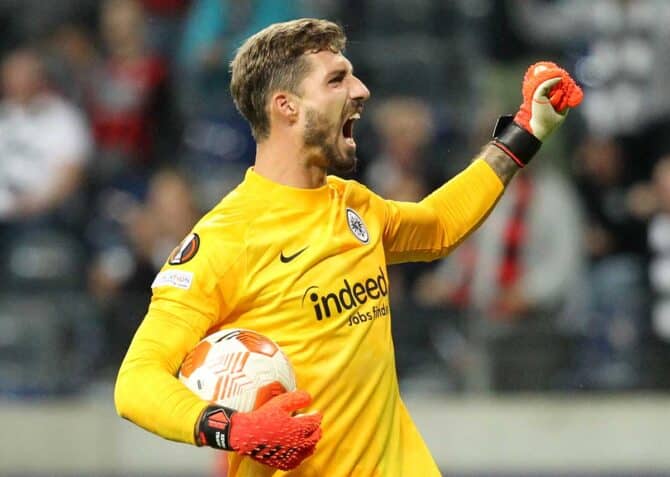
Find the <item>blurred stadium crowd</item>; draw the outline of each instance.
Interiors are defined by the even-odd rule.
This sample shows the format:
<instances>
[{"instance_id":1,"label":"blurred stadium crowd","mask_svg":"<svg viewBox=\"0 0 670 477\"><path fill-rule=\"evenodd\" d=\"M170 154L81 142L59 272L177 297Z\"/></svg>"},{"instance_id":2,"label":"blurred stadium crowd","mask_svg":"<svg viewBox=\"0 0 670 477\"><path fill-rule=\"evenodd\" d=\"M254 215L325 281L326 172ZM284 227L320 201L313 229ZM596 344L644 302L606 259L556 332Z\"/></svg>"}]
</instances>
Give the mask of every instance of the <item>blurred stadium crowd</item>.
<instances>
[{"instance_id":1,"label":"blurred stadium crowd","mask_svg":"<svg viewBox=\"0 0 670 477\"><path fill-rule=\"evenodd\" d=\"M484 226L442 263L395 266L390 269L398 369L404 388L465 392L669 389L670 353L670 98L664 85L670 75L670 2L659 0L188 0L0 0L0 85L0 233L4 251L0 259L0 393L8 395L53 395L83 391L90 382L112 379L148 303L151 281L171 250L199 218L239 181L253 160L254 142L228 95L228 64L241 40L267 24L301 16L328 17L344 25L350 38L347 54L374 95L357 130L360 166L354 177L389 199L417 200L464 167L487 139L498 115L517 111L524 68L542 58L566 66L585 89L585 102L522 175L518 176Z\"/></svg>"}]
</instances>

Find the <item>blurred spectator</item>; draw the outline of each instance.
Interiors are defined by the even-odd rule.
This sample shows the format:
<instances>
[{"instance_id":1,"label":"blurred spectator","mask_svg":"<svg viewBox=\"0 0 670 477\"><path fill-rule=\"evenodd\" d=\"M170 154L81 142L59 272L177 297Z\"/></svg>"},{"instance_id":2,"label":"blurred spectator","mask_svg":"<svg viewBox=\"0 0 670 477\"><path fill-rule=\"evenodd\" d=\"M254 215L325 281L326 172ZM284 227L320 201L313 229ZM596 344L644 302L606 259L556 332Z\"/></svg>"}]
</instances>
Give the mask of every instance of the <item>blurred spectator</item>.
<instances>
[{"instance_id":1,"label":"blurred spectator","mask_svg":"<svg viewBox=\"0 0 670 477\"><path fill-rule=\"evenodd\" d=\"M21 48L10 53L1 64L0 77L3 97L0 106L0 238L3 244L3 252L0 263L3 279L0 285L0 307L2 311L3 338L0 353L0 391L29 395L78 390L83 382L90 377L99 348L100 336L94 309L90 307L87 298L79 293L84 260L84 252L76 235L83 210L78 199L91 146L91 140L87 124L78 110L50 89L41 58L35 50ZM68 369L68 373L61 373L56 363Z\"/></svg>"},{"instance_id":2,"label":"blurred spectator","mask_svg":"<svg viewBox=\"0 0 670 477\"><path fill-rule=\"evenodd\" d=\"M170 155L174 154L179 136L175 129L178 124L172 111L167 79L167 70L163 61L147 50L145 43L145 16L141 5L135 0L106 0L102 6L101 15L101 26L106 54L104 63L94 76L88 94L88 108L91 116L98 148L98 156L94 166L95 178L103 183L117 181L125 175L139 174L155 166L157 162L174 160Z\"/></svg>"},{"instance_id":3,"label":"blurred spectator","mask_svg":"<svg viewBox=\"0 0 670 477\"><path fill-rule=\"evenodd\" d=\"M335 14L347 27L347 31L357 47L347 54L355 55L353 62L378 95L391 94L414 94L433 100L434 107L446 102L452 108L465 106L475 99L471 96L478 80L476 70L481 64L485 36L481 32L485 19L491 8L489 1L457 1L342 0L337 3L339 11ZM470 118L453 118L467 122Z\"/></svg>"},{"instance_id":4,"label":"blurred spectator","mask_svg":"<svg viewBox=\"0 0 670 477\"><path fill-rule=\"evenodd\" d=\"M181 34L185 15L192 0L140 0L147 14L147 43L150 49L159 54L168 61L171 62L177 47Z\"/></svg>"},{"instance_id":5,"label":"blurred spectator","mask_svg":"<svg viewBox=\"0 0 670 477\"><path fill-rule=\"evenodd\" d=\"M441 183L440 171L433 171L429 160L434 138L435 126L431 109L423 99L409 97L393 97L385 100L378 105L373 113L373 124L378 144L378 153L369 163L366 169L364 181L375 192L388 199L400 201L419 201ZM405 288L412 279L412 270L425 268L426 264L404 264L392 267L389 271L394 287L394 300L400 302L405 300Z\"/></svg>"},{"instance_id":6,"label":"blurred spectator","mask_svg":"<svg viewBox=\"0 0 670 477\"><path fill-rule=\"evenodd\" d=\"M11 0L0 1L0 23L4 27L0 36L0 46L5 42L16 44L37 44L62 23L68 23L73 21L80 22L93 26L99 0L60 0L56 1L28 0L15 1Z\"/></svg>"},{"instance_id":7,"label":"blurred spectator","mask_svg":"<svg viewBox=\"0 0 670 477\"><path fill-rule=\"evenodd\" d=\"M466 387L478 389L498 388L509 389L540 389L553 386L560 370L568 364L559 334L560 318L576 300L583 270L581 209L576 193L562 176L534 163L511 182L505 194L481 228L433 271L420 280L415 291L419 303L433 309L444 307L448 316L433 330L434 344ZM464 330L457 330L451 319L462 317Z\"/></svg>"},{"instance_id":8,"label":"blurred spectator","mask_svg":"<svg viewBox=\"0 0 670 477\"><path fill-rule=\"evenodd\" d=\"M430 107L422 99L407 97L398 97L385 100L375 108L373 120L376 132L379 137L379 153L371 162L366 173L365 181L376 192L383 196L394 200L407 201L421 200L431 189L431 182L439 182L439 177L429 182L428 162L425 156L434 137L435 127Z\"/></svg>"},{"instance_id":9,"label":"blurred spectator","mask_svg":"<svg viewBox=\"0 0 670 477\"><path fill-rule=\"evenodd\" d=\"M42 218L62 206L81 187L84 169L91 145L87 124L78 111L71 105L49 90L42 63L37 53L29 49L20 49L11 53L3 62L1 74L3 98L0 108L0 207L0 217L2 221L15 224L33 219Z\"/></svg>"},{"instance_id":10,"label":"blurred spectator","mask_svg":"<svg viewBox=\"0 0 670 477\"><path fill-rule=\"evenodd\" d=\"M120 205L117 216L119 229L115 240L109 240L94 256L89 272L89 290L106 310L108 317L108 334L110 341L112 359L120 358L135 329L138 324L150 295L150 284L172 250L189 232L200 214L195 206L190 185L174 170L162 170L151 177L145 202L133 202L129 200Z\"/></svg>"},{"instance_id":11,"label":"blurred spectator","mask_svg":"<svg viewBox=\"0 0 670 477\"><path fill-rule=\"evenodd\" d=\"M93 32L83 24L75 23L63 23L57 27L48 39L48 68L56 86L67 98L76 103L79 107L87 108L87 93L96 87L94 81L97 75L97 71L101 68L102 57L96 44Z\"/></svg>"},{"instance_id":12,"label":"blurred spectator","mask_svg":"<svg viewBox=\"0 0 670 477\"><path fill-rule=\"evenodd\" d=\"M666 155L659 160L655 167L653 179L658 201L658 209L650 221L648 229L648 242L651 253L649 269L649 278L654 298L651 314L653 330L657 336L666 342L670 341L670 156Z\"/></svg>"},{"instance_id":13,"label":"blurred spectator","mask_svg":"<svg viewBox=\"0 0 670 477\"><path fill-rule=\"evenodd\" d=\"M178 51L179 97L181 110L186 116L183 150L180 156L180 167L189 174L189 179L193 182L198 203L204 209L210 208L241 180L247 168L252 165L255 154L255 144L247 124L235 109L228 92L229 82L228 64L243 39L269 24L305 15L307 11L301 6L303 2L284 0L193 0L185 23L183 35Z\"/></svg>"},{"instance_id":14,"label":"blurred spectator","mask_svg":"<svg viewBox=\"0 0 670 477\"><path fill-rule=\"evenodd\" d=\"M188 113L215 113L233 107L228 95L228 64L243 39L270 24L301 16L306 12L299 7L300 2L285 0L193 0L185 25L182 39L178 54L178 59L182 76L183 109Z\"/></svg>"},{"instance_id":15,"label":"blurred spectator","mask_svg":"<svg viewBox=\"0 0 670 477\"><path fill-rule=\"evenodd\" d=\"M388 199L400 201L420 201L440 183L441 173L432 171L430 157L435 137L435 125L432 110L423 99L411 97L395 97L384 100L373 110L372 121L378 145L378 152L365 169L365 183L377 193ZM428 340L429 324L421 322L422 316L413 312L416 308L408 290L415 279L432 265L424 263L407 263L391 266L388 271L393 287L392 299L397 318L393 327L394 340L398 347L397 366L400 375L404 376L407 370L415 369L428 359L425 344Z\"/></svg>"},{"instance_id":16,"label":"blurred spectator","mask_svg":"<svg viewBox=\"0 0 670 477\"><path fill-rule=\"evenodd\" d=\"M198 211L194 203L191 188L177 172L164 170L153 175L150 180L146 201L128 205L119 216L119 225L122 229L122 239L104 248L94 262L90 282L91 289L96 296L102 299L108 299L123 290L130 291L143 290L148 293L147 287L173 248L184 238L195 223ZM116 261L108 257L119 257L123 255L128 258Z\"/></svg>"},{"instance_id":17,"label":"blurred spectator","mask_svg":"<svg viewBox=\"0 0 670 477\"><path fill-rule=\"evenodd\" d=\"M628 171L635 159L626 156L622 147L613 139L594 136L586 136L578 149L574 161L577 185L588 213L588 221L586 246L589 257L594 263L611 256L628 254L641 255L645 254L645 208L644 199L635 187Z\"/></svg>"},{"instance_id":18,"label":"blurred spectator","mask_svg":"<svg viewBox=\"0 0 670 477\"><path fill-rule=\"evenodd\" d=\"M645 312L645 285L644 272L646 251L645 220L652 204L644 188L633 183L627 170L635 159L626 156L621 146L613 139L588 136L580 145L575 158L577 184L587 215L585 246L589 261L589 303L584 322L584 339L577 359L579 366L576 384L583 387L608 388L635 385L639 377L638 365L640 336Z\"/></svg>"}]
</instances>

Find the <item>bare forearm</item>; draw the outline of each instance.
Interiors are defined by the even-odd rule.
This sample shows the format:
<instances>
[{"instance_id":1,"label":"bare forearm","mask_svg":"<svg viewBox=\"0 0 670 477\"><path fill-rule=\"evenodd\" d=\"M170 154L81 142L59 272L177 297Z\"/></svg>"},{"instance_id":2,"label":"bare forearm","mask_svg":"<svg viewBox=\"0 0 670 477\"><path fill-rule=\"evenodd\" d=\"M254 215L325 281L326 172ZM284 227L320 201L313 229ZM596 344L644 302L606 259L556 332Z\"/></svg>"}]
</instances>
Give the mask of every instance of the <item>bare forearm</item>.
<instances>
[{"instance_id":1,"label":"bare forearm","mask_svg":"<svg viewBox=\"0 0 670 477\"><path fill-rule=\"evenodd\" d=\"M487 144L483 149L481 153L478 157L484 160L493 170L503 183L506 186L514 176L520 169L518 165L506 154L499 148L491 144Z\"/></svg>"}]
</instances>

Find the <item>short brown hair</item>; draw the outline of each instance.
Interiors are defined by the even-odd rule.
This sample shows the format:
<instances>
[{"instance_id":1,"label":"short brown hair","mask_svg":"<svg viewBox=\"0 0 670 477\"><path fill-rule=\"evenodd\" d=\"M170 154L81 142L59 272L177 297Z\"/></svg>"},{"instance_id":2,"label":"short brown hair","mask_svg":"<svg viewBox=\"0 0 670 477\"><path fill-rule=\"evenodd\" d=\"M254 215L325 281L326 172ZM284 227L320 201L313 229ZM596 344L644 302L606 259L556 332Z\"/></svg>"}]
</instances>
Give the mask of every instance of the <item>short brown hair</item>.
<instances>
[{"instance_id":1,"label":"short brown hair","mask_svg":"<svg viewBox=\"0 0 670 477\"><path fill-rule=\"evenodd\" d=\"M230 89L236 107L251 125L252 132L257 141L266 138L270 131L270 123L266 107L269 95L276 90L282 89L298 94L298 87L308 70L308 64L303 55L308 52L316 52L327 50L337 53L345 49L346 37L342 28L335 23L319 19L305 18L271 25L250 37L239 49L231 63L231 71L232 75Z\"/></svg>"}]
</instances>

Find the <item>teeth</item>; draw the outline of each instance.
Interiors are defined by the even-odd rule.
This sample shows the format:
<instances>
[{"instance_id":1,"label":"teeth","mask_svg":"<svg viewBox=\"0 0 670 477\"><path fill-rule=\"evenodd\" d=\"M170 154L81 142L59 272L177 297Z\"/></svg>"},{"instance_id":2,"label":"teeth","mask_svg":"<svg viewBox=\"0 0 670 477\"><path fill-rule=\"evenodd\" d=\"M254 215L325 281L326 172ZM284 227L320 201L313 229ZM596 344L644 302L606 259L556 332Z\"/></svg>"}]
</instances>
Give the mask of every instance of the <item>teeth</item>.
<instances>
[{"instance_id":1,"label":"teeth","mask_svg":"<svg viewBox=\"0 0 670 477\"><path fill-rule=\"evenodd\" d=\"M360 119L360 113L356 113L352 115L349 119L356 120Z\"/></svg>"}]
</instances>

